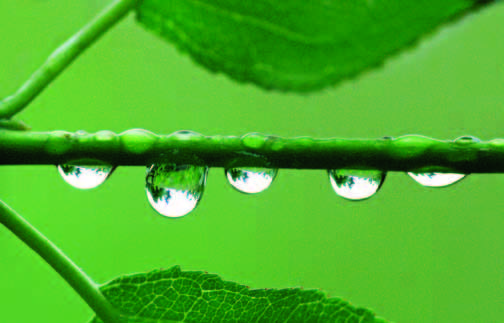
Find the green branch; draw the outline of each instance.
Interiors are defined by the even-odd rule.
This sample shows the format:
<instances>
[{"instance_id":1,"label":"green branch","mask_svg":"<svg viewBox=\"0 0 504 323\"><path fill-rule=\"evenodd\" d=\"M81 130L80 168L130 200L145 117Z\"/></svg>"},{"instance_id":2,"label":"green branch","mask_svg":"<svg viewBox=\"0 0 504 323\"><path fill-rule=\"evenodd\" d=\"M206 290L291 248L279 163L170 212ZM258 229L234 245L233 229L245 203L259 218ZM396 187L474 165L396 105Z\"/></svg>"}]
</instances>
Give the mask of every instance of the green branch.
<instances>
[{"instance_id":1,"label":"green branch","mask_svg":"<svg viewBox=\"0 0 504 323\"><path fill-rule=\"evenodd\" d=\"M157 135L142 129L134 129L118 134L108 131L103 131L93 134L82 132L72 133L61 131L41 133L36 132L0 130L0 164L59 164L80 161L81 165L96 164L96 160L113 165L150 165L154 163L168 162L182 164L206 165L212 167L226 167L250 166L278 168L313 169L338 169L343 168L366 169L379 169L389 171L430 171L468 173L504 173L504 139L496 139L484 142L468 139L453 141L443 141L421 136L405 136L394 139L315 139L306 137L292 138L284 138L253 133L242 136L205 136L185 131L167 135Z\"/></svg>"},{"instance_id":2,"label":"green branch","mask_svg":"<svg viewBox=\"0 0 504 323\"><path fill-rule=\"evenodd\" d=\"M96 284L70 259L55 245L29 223L6 204L0 200L0 222L38 254L71 285L71 286L85 301L105 323L115 323L119 322L119 315L117 312L103 295Z\"/></svg>"},{"instance_id":3,"label":"green branch","mask_svg":"<svg viewBox=\"0 0 504 323\"><path fill-rule=\"evenodd\" d=\"M0 102L0 119L5 118L9 118L21 111L37 96L88 47L113 26L133 8L141 1L139 0L116 0L97 17L78 32L52 53L42 66L12 95Z\"/></svg>"}]
</instances>

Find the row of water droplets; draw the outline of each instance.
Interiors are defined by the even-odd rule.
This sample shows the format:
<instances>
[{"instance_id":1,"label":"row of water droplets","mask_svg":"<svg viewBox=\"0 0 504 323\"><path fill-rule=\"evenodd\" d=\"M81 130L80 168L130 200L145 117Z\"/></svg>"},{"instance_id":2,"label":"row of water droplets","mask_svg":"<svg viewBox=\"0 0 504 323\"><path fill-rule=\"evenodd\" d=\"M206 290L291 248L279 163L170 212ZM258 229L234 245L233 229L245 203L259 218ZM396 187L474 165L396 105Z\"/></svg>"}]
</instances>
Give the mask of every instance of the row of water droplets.
<instances>
[{"instance_id":1,"label":"row of water droplets","mask_svg":"<svg viewBox=\"0 0 504 323\"><path fill-rule=\"evenodd\" d=\"M349 200L363 200L371 197L376 194L383 184L386 177L386 172L374 170L353 170L340 169L336 170L329 170L330 181L333 189L338 195ZM418 173L408 172L407 174L417 182L423 186L430 187L445 187L453 184L464 178L466 174L446 173L433 172L423 173Z\"/></svg>"},{"instance_id":2,"label":"row of water droplets","mask_svg":"<svg viewBox=\"0 0 504 323\"><path fill-rule=\"evenodd\" d=\"M178 217L183 216L194 210L202 197L206 182L209 167L201 166L165 164L155 164L147 169L146 182L146 191L149 202L156 211L162 215L170 217ZM364 200L376 194L385 180L386 172L371 170L352 170L339 169L328 171L331 185L338 196L351 200ZM265 190L270 186L277 174L277 169L259 168L234 168L224 170L229 183L237 190L243 193L252 194L259 193ZM97 187L107 179L114 168L110 166L87 166L59 165L58 170L66 182L79 189L91 189ZM467 175L462 174L444 173L409 173L410 176L421 185L431 187L444 187L459 181Z\"/></svg>"},{"instance_id":3,"label":"row of water droplets","mask_svg":"<svg viewBox=\"0 0 504 323\"><path fill-rule=\"evenodd\" d=\"M208 171L208 167L204 166L165 164L154 164L146 170L146 193L151 206L160 214L169 217L181 217L194 210L201 199L205 188ZM250 194L260 193L270 186L277 174L277 169L252 167L254 168L231 168L225 170L225 175L229 183L237 190L243 193ZM59 172L67 183L78 189L91 189L103 184L115 168L111 166L81 166L64 164L57 166Z\"/></svg>"},{"instance_id":4,"label":"row of water droplets","mask_svg":"<svg viewBox=\"0 0 504 323\"><path fill-rule=\"evenodd\" d=\"M186 215L195 209L202 197L206 183L208 171L208 166L165 164L154 164L147 168L146 181L146 194L151 205L159 214L169 217L180 217ZM336 194L346 199L355 201L368 199L377 193L383 184L386 177L386 172L378 170L332 169L328 171L331 185ZM269 188L278 173L277 169L253 167L225 169L225 175L230 185L240 192L248 194L259 193ZM81 189L92 189L102 184L110 175L116 167L103 165L91 166L82 166L67 164L57 166L59 172L65 181L74 187ZM408 175L421 185L429 187L444 187L455 183L464 178L466 174L430 172L407 172ZM461 140L480 141L475 137L462 137L455 140Z\"/></svg>"},{"instance_id":5,"label":"row of water droplets","mask_svg":"<svg viewBox=\"0 0 504 323\"><path fill-rule=\"evenodd\" d=\"M328 170L332 187L336 193L340 196L350 200L362 200L367 199L376 194L383 184L386 177L386 172L377 170L362 170L340 169ZM433 172L408 172L407 174L417 182L423 186L428 187L444 187L449 186L461 180L467 176L466 174ZM462 136L453 141L460 144L476 142L481 142L478 138L470 136ZM390 136L383 139L392 139Z\"/></svg>"},{"instance_id":6,"label":"row of water droplets","mask_svg":"<svg viewBox=\"0 0 504 323\"><path fill-rule=\"evenodd\" d=\"M383 184L387 174L385 171L371 170L333 169L328 171L332 187L338 195L347 199L357 201L367 199L376 194ZM408 172L407 174L422 186L431 187L445 187L456 183L466 177L467 174L430 172ZM478 138L470 136L463 136L454 140L455 143L463 144L468 143L481 142ZM392 139L390 136L383 139Z\"/></svg>"}]
</instances>

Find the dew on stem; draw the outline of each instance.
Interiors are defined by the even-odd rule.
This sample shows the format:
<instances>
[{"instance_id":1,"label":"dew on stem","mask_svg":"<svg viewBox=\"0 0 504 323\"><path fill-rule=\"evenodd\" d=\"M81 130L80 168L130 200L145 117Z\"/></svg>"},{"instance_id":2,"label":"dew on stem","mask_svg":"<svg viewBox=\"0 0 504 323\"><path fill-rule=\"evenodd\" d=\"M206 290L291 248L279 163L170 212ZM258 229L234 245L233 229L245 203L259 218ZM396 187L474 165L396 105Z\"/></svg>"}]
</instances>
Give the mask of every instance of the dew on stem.
<instances>
[{"instance_id":1,"label":"dew on stem","mask_svg":"<svg viewBox=\"0 0 504 323\"><path fill-rule=\"evenodd\" d=\"M377 193L384 181L386 176L386 172L375 170L359 170L337 169L328 170L330 180L332 187L337 195L349 200L362 200L367 199Z\"/></svg>"},{"instance_id":2,"label":"dew on stem","mask_svg":"<svg viewBox=\"0 0 504 323\"><path fill-rule=\"evenodd\" d=\"M251 167L246 168L235 168L225 169L225 174L227 178L229 183L237 190L243 193L253 194L261 192L267 189L272 183L276 176L278 171L277 169L263 168Z\"/></svg>"},{"instance_id":3,"label":"dew on stem","mask_svg":"<svg viewBox=\"0 0 504 323\"><path fill-rule=\"evenodd\" d=\"M154 164L147 169L146 182L146 191L147 197L152 207L160 214L167 217L181 217L189 213L194 210L201 199L204 191L208 171L208 167L203 166L166 164Z\"/></svg>"}]
</instances>

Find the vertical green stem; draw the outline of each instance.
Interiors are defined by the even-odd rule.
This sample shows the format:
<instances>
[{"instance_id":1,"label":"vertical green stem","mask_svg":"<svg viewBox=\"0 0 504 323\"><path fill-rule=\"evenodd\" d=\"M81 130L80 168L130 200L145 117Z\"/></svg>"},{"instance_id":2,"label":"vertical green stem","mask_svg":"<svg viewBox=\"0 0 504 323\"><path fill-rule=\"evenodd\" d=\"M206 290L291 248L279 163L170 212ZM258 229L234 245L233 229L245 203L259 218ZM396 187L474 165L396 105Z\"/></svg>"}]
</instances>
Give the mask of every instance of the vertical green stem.
<instances>
[{"instance_id":1,"label":"vertical green stem","mask_svg":"<svg viewBox=\"0 0 504 323\"><path fill-rule=\"evenodd\" d=\"M86 49L137 5L142 0L115 0L112 4L105 9L102 13L89 23L57 49L53 52L45 62L13 95L6 98L0 102L0 118L9 118L22 110L37 96L64 70Z\"/></svg>"},{"instance_id":2,"label":"vertical green stem","mask_svg":"<svg viewBox=\"0 0 504 323\"><path fill-rule=\"evenodd\" d=\"M100 319L106 323L115 323L120 322L120 316L100 291L98 285L94 282L54 244L49 240L22 217L2 201L0 201L0 222L38 254L69 283L72 287L95 312Z\"/></svg>"}]
</instances>

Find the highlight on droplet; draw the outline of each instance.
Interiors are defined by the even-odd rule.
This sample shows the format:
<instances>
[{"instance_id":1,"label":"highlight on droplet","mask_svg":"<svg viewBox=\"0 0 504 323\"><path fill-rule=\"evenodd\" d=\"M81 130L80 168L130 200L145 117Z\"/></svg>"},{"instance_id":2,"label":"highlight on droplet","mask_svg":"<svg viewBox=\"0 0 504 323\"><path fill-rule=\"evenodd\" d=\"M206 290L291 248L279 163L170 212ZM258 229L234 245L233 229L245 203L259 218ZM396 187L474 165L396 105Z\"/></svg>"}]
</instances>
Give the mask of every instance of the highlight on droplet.
<instances>
[{"instance_id":1,"label":"highlight on droplet","mask_svg":"<svg viewBox=\"0 0 504 323\"><path fill-rule=\"evenodd\" d=\"M186 215L195 209L202 197L206 183L208 167L203 166L166 164L154 164L147 169L146 182L146 192L150 205L161 215L174 218Z\"/></svg>"}]
</instances>

